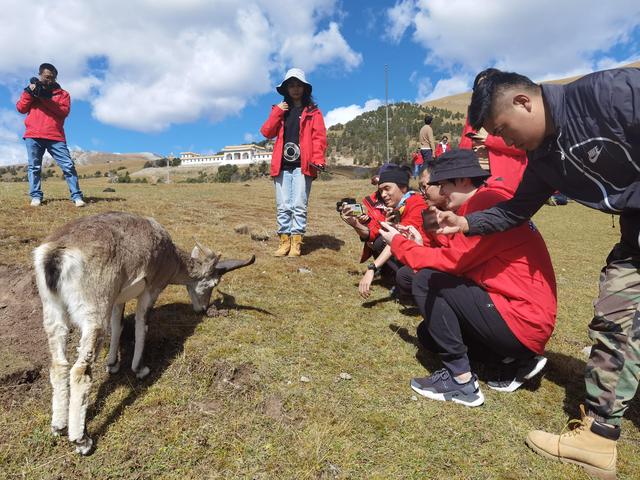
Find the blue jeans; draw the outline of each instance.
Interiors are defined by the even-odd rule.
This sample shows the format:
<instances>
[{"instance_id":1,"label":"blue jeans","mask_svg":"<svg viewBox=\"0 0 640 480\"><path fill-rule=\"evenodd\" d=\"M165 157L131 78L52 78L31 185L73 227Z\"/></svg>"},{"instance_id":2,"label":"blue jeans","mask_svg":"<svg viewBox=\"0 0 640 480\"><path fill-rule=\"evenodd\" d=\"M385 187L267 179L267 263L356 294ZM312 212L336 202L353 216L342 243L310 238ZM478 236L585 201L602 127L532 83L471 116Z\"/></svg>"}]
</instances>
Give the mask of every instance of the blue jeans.
<instances>
[{"instance_id":1,"label":"blue jeans","mask_svg":"<svg viewBox=\"0 0 640 480\"><path fill-rule=\"evenodd\" d=\"M292 171L282 170L278 176L274 178L274 182L276 194L276 202L278 229L277 234L304 234L306 230L307 218L307 206L313 177L305 176L299 167Z\"/></svg>"},{"instance_id":2,"label":"blue jeans","mask_svg":"<svg viewBox=\"0 0 640 480\"><path fill-rule=\"evenodd\" d=\"M28 155L28 176L31 198L37 198L42 200L43 194L41 187L41 177L42 159L45 151L48 151L61 169L70 191L72 200L82 199L82 193L79 188L78 177L75 167L65 142L38 138L25 138L25 142Z\"/></svg>"}]
</instances>

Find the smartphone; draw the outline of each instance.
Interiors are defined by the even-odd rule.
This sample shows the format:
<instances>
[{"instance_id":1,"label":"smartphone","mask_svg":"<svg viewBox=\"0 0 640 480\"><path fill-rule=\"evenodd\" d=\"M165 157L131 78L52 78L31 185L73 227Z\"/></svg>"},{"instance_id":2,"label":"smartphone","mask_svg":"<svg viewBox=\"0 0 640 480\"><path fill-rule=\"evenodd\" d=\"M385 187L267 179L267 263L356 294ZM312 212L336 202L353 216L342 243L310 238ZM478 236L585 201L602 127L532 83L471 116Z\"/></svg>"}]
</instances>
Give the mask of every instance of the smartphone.
<instances>
[{"instance_id":1,"label":"smartphone","mask_svg":"<svg viewBox=\"0 0 640 480\"><path fill-rule=\"evenodd\" d=\"M345 205L345 207L349 207L350 210L349 215L352 216L360 216L364 214L364 211L362 205L358 203L354 203L356 204L349 204Z\"/></svg>"}]
</instances>

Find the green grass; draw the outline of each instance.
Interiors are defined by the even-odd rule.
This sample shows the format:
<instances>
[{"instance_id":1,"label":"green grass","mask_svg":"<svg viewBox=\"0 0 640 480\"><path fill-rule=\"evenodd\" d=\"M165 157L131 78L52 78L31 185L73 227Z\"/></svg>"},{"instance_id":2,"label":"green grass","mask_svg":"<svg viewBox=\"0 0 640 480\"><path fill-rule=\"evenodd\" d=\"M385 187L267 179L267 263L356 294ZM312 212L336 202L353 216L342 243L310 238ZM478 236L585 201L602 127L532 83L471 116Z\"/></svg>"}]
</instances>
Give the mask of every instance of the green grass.
<instances>
[{"instance_id":1,"label":"green grass","mask_svg":"<svg viewBox=\"0 0 640 480\"><path fill-rule=\"evenodd\" d=\"M369 193L368 180L338 180L313 184L306 256L275 259L276 238L262 243L232 232L234 226L245 223L255 231L273 232L275 225L273 187L267 179L241 184L112 185L116 193L102 193L106 178L81 182L86 195L94 201L85 209L75 209L67 199L66 184L56 179L44 183L46 197L57 199L38 209L28 208L27 185L0 183L0 264L27 264L31 251L49 231L74 218L109 210L125 210L153 216L169 230L177 244L191 249L194 237L227 257L241 258L256 253L256 265L227 275L214 295L221 301L233 296L236 305L226 317L206 318L191 312L185 288L170 286L160 297L151 318L145 356L152 373L142 382L125 369L113 377L104 373L104 352L97 366L87 429L97 442L97 452L86 458L75 455L67 441L49 436L50 392L46 373L12 403L0 404L0 478L95 478L390 479L457 478L462 479L587 478L580 468L547 461L531 452L524 444L525 433L534 427L559 432L584 396L582 377L585 359L579 351L589 343L587 332L600 269L609 250L618 238L610 217L573 204L563 207L544 207L534 220L548 243L558 277L559 309L557 330L548 345L550 363L539 387L505 395L484 387L486 405L476 409L413 398L408 379L426 373L421 361L433 368L439 365L432 357L416 354L415 329L420 320L414 312L388 300L387 290L375 284L371 301L363 302L356 292L363 266L358 263L361 243L335 213L336 199ZM634 401L623 425L623 437L619 444L619 478L637 478L640 467L640 410ZM131 333L122 340L125 363L132 357ZM352 374L352 380L341 380L340 372ZM299 273L300 266L312 273Z\"/></svg>"}]
</instances>

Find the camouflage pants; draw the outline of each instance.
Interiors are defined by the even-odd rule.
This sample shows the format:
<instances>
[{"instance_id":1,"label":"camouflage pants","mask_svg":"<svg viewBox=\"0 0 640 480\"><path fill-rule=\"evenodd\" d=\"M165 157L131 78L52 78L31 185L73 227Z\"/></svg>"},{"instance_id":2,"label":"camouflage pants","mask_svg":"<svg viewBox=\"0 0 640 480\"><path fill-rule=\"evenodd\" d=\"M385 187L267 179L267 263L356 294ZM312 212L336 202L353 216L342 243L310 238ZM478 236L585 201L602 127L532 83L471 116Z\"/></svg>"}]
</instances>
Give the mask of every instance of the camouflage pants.
<instances>
[{"instance_id":1,"label":"camouflage pants","mask_svg":"<svg viewBox=\"0 0 640 480\"><path fill-rule=\"evenodd\" d=\"M640 373L640 252L631 249L620 243L613 248L601 273L599 285L600 290L598 298L594 303L594 317L589 326L590 337L594 343L585 371L586 394L586 405L591 415L603 422L613 425L620 425L623 416L638 387Z\"/></svg>"}]
</instances>

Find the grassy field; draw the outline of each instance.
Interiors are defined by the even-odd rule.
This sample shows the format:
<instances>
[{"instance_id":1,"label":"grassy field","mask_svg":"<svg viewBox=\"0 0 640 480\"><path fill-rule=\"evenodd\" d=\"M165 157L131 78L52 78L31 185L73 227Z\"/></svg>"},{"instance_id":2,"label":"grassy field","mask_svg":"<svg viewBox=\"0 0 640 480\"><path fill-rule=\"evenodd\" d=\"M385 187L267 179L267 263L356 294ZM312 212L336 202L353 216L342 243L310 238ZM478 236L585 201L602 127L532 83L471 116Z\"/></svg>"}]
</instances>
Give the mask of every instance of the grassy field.
<instances>
[{"instance_id":1,"label":"grassy field","mask_svg":"<svg viewBox=\"0 0 640 480\"><path fill-rule=\"evenodd\" d=\"M587 334L599 270L618 235L610 217L573 204L563 207L546 207L534 218L548 245L555 265L559 290L558 327L548 346L549 363L542 381L509 395L483 387L486 405L473 409L416 398L408 385L410 378L439 367L437 360L416 347L415 328L420 321L415 311L390 301L387 290L376 284L371 300L363 302L358 295L360 242L334 211L336 199L369 193L368 181L339 179L314 183L310 205L310 225L303 257L278 259L270 255L276 247L273 190L268 179L236 184L112 185L117 192L103 193L107 179L91 179L80 184L90 202L86 209L75 209L67 199L66 185L58 179L43 184L48 203L38 209L28 207L27 184L0 183L0 264L28 264L31 251L49 231L76 217L111 210L125 210L155 217L169 230L177 244L190 249L195 238L227 257L244 258L255 252L257 264L227 275L214 295L220 305L229 307L229 316L209 318L192 313L184 287L170 287L162 294L151 316L145 356L152 373L142 382L125 369L111 377L104 372L104 351L96 370L87 430L98 445L92 457L78 457L66 441L50 437L50 390L46 369L30 388L16 387L11 401L0 402L0 478L255 479L406 479L443 478L468 479L581 479L587 476L578 468L544 460L525 447L524 435L534 427L558 432L575 413L585 391L582 380L585 358L581 351L589 342ZM640 407L635 400L625 419L619 449L619 478L638 478L640 471ZM244 223L257 233L271 232L271 240L258 243L232 229ZM123 359L130 362L133 345L130 331L123 339ZM130 327L133 307L126 308Z\"/></svg>"}]
</instances>

